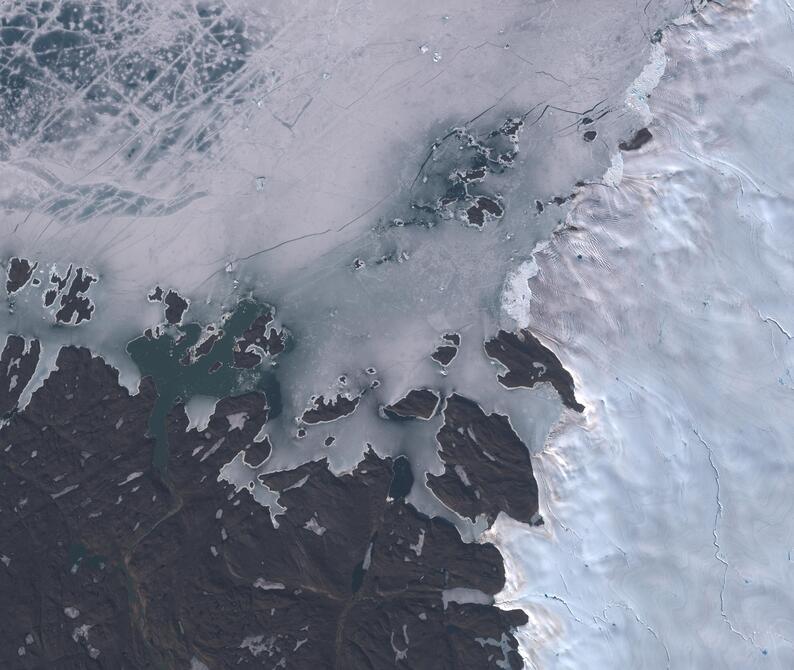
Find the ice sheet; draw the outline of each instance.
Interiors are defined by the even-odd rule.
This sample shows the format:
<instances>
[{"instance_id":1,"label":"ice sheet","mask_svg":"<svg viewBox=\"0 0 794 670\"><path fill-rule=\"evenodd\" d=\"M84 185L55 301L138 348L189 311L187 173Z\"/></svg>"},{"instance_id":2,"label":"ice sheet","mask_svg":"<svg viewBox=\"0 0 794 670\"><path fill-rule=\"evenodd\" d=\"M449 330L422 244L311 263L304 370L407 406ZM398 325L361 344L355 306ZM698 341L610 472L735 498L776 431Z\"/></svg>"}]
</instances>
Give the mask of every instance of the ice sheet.
<instances>
[{"instance_id":1,"label":"ice sheet","mask_svg":"<svg viewBox=\"0 0 794 670\"><path fill-rule=\"evenodd\" d=\"M531 667L732 668L790 668L794 662L791 538L794 534L790 480L792 468L792 289L794 191L787 175L792 173L790 110L794 104L792 10L784 1L706 6L701 15L667 31L663 43L669 63L650 100L653 141L638 152L624 154L623 180L617 187L593 186L586 190L549 248L535 256L540 271L532 281L531 327L544 336L576 378L587 411L582 419L567 414L536 457L545 527L528 531L501 517L492 532L507 555L513 581L500 596L506 606L522 605L534 614L523 638Z\"/></svg>"}]
</instances>

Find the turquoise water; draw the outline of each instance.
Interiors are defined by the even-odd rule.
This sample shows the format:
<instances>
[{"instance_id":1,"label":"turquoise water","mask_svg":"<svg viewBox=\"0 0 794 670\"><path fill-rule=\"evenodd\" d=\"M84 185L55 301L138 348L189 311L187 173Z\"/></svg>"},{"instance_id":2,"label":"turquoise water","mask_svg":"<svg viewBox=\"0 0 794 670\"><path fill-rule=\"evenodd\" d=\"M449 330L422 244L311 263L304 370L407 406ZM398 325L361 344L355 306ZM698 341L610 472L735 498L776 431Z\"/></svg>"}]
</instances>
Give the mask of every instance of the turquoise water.
<instances>
[{"instance_id":1,"label":"turquoise water","mask_svg":"<svg viewBox=\"0 0 794 670\"><path fill-rule=\"evenodd\" d=\"M272 371L255 371L232 368L234 342L266 308L262 305L250 300L242 300L222 327L223 335L215 344L210 352L186 366L180 362L191 347L197 343L203 328L196 322L177 327L177 333L166 333L155 339L142 336L127 344L127 350L143 376L149 376L154 380L158 395L149 420L149 434L156 442L153 454L153 465L162 474L166 473L169 453L165 418L176 403L187 401L194 396L203 395L221 398L257 389L265 393L271 406L271 415L277 414L280 409L280 396L275 375ZM221 363L221 367L213 373L209 371L215 363Z\"/></svg>"}]
</instances>

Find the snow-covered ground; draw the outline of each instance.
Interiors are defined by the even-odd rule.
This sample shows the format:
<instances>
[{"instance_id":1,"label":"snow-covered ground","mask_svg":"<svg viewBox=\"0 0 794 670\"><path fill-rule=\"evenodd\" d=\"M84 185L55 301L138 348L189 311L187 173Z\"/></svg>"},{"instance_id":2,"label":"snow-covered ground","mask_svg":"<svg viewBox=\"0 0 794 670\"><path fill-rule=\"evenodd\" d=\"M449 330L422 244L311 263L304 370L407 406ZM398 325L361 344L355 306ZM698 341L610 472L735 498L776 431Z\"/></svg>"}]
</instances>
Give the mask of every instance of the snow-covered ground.
<instances>
[{"instance_id":1,"label":"snow-covered ground","mask_svg":"<svg viewBox=\"0 0 794 670\"><path fill-rule=\"evenodd\" d=\"M786 0L709 4L701 14L667 30L663 43L668 58L664 76L650 97L653 141L636 153L625 153L622 180L616 187L594 186L587 189L550 246L535 255L539 272L531 281L530 326L549 343L576 378L580 400L589 408L582 418L566 414L535 459L546 526L530 530L501 518L491 533L506 553L513 580L500 598L507 604L525 606L533 617L523 633L527 657L535 668L732 668L794 668L794 526L792 480L794 473L794 344L794 125L794 10Z\"/></svg>"}]
</instances>

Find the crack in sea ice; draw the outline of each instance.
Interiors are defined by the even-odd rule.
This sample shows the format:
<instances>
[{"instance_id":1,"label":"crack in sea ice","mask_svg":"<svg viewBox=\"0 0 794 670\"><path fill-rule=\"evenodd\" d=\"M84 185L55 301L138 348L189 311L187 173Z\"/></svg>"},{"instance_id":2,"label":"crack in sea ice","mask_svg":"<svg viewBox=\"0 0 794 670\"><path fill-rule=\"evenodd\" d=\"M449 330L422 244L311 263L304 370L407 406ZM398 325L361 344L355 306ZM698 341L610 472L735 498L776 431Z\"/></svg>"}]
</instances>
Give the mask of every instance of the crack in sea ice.
<instances>
[{"instance_id":1,"label":"crack in sea ice","mask_svg":"<svg viewBox=\"0 0 794 670\"><path fill-rule=\"evenodd\" d=\"M532 593L527 595L528 597L537 598L542 598L561 603L568 612L571 618L580 624L586 627L590 625L575 614L566 600L556 594L542 593ZM497 604L501 607L514 605L517 604L521 608L523 599L512 599L510 600L498 600Z\"/></svg>"},{"instance_id":2,"label":"crack in sea ice","mask_svg":"<svg viewBox=\"0 0 794 670\"><path fill-rule=\"evenodd\" d=\"M778 320L770 316L764 316L759 309L757 311L758 315L761 320L766 323L772 324L788 339L786 340L791 340L793 336L791 334L786 328L784 328Z\"/></svg>"},{"instance_id":3,"label":"crack in sea ice","mask_svg":"<svg viewBox=\"0 0 794 670\"><path fill-rule=\"evenodd\" d=\"M666 668L669 670L671 666L671 658L669 650L665 642L653 627L642 618L639 615L632 606L625 602L611 602L603 609L601 619L607 623L606 611L611 608L616 607L622 609L630 613L638 623L646 629L664 649L666 657Z\"/></svg>"},{"instance_id":4,"label":"crack in sea ice","mask_svg":"<svg viewBox=\"0 0 794 670\"><path fill-rule=\"evenodd\" d=\"M715 461L713 450L700 434L697 429L693 427L693 432L700 443L706 450L709 464L714 474L716 489L716 508L712 533L715 559L721 563L723 568L719 595L720 601L720 613L721 617L729 627L731 632L763 653L767 653L756 643L754 634L748 635L735 627L728 615L725 604L725 593L728 570L731 566L722 554L723 550L720 543L719 525L724 513L724 508L721 497L721 480L720 473Z\"/></svg>"}]
</instances>

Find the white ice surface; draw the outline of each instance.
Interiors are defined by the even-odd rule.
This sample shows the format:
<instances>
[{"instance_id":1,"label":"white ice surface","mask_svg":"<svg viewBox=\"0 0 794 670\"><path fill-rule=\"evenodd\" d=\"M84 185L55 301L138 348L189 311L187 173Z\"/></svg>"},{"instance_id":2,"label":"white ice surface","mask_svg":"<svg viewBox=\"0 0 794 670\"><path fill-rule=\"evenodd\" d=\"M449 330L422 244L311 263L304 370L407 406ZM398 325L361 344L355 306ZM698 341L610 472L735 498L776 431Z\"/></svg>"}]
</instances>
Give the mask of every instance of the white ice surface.
<instances>
[{"instance_id":1,"label":"white ice surface","mask_svg":"<svg viewBox=\"0 0 794 670\"><path fill-rule=\"evenodd\" d=\"M587 189L566 221L573 227L560 232L546 251L536 256L540 271L532 281L531 327L550 344L576 379L578 397L588 408L583 418L567 414L535 458L545 526L532 530L501 517L490 534L506 554L510 581L498 600L506 607L524 606L531 618L521 635L530 668L735 669L794 667L794 497L790 491L794 465L794 395L792 335L794 331L794 151L794 75L794 10L781 1L710 4L699 17L670 30L663 41L669 58L666 72L650 101L654 140L640 151L624 155L624 176L618 188L594 186Z\"/></svg>"},{"instance_id":2,"label":"white ice surface","mask_svg":"<svg viewBox=\"0 0 794 670\"><path fill-rule=\"evenodd\" d=\"M166 73L132 93L122 115L97 114L85 95L55 81L15 119L25 132L0 127L0 260L16 254L39 261L44 285L48 266L87 265L100 279L89 291L96 306L95 318L74 328L55 328L41 306L41 288L28 286L15 297L17 309L0 317L0 332L23 332L40 338L50 368L61 343L85 344L114 363L127 387L136 389L136 370L124 353L125 343L162 319L160 307L145 298L153 285L176 289L191 300L190 317L212 322L247 290L278 305L282 318L316 335L306 367L316 379L331 366L316 367L355 334L393 333L381 348L415 357L407 343L428 343L448 321L467 322L496 304L506 256L523 255L554 226L558 208L533 218L533 202L567 194L576 180L601 175L614 145L635 122L623 107L623 92L648 59L650 33L688 5L684 0L664 0L646 5L624 1L500 3L464 0L453 5L422 0L338 4L312 0L277 2L230 0L222 5L225 15L243 21L250 46L244 66L209 94L197 88L202 71L181 77L175 92L183 102L153 106L149 97ZM380 221L405 214L411 183L432 142L451 128L476 118L480 133L498 127L506 117L534 109L522 138L522 154L509 179L495 184L510 205L498 232L478 233L451 223L444 232L381 237L371 231ZM147 5L134 19L138 32L109 55L108 73L121 57L148 58L183 29L199 57L203 49L191 2L170 1ZM355 255L382 250L407 252L411 278L388 292L395 270L373 270L354 277L346 270ZM577 127L578 113L593 108L611 112L599 122L599 140L585 144ZM360 341L335 355L339 366L359 351ZM366 301L384 306L369 317L354 307ZM108 21L123 21L123 9L110 12Z\"/></svg>"}]
</instances>

